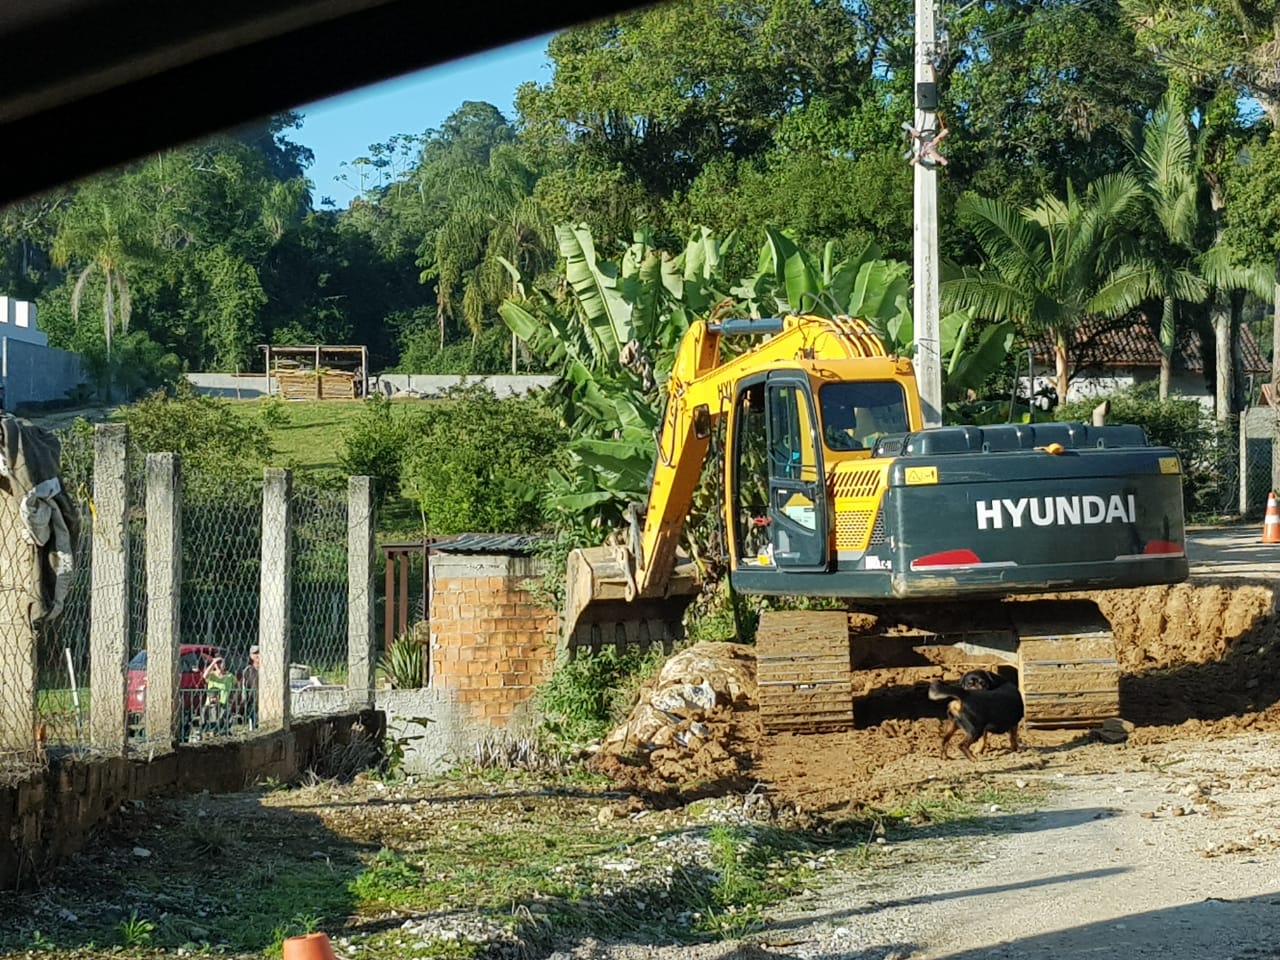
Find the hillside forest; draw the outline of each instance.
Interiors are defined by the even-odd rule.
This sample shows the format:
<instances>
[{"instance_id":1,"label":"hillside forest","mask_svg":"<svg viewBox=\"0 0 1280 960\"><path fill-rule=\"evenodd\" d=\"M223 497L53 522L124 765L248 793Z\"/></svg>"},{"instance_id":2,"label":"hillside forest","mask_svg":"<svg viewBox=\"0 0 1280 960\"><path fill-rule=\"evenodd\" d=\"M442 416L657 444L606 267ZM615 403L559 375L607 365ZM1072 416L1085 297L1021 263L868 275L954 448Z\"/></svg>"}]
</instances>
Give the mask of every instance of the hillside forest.
<instances>
[{"instance_id":1,"label":"hillside forest","mask_svg":"<svg viewBox=\"0 0 1280 960\"><path fill-rule=\"evenodd\" d=\"M568 360L545 339L573 337L562 325L583 316L584 277L626 303L630 336L645 310L680 324L728 298L739 311L769 314L791 307L799 272L811 288L839 287L838 267L874 269L885 284L910 284L912 177L902 123L912 118L911 0L683 0L568 30L550 40L551 80L520 88L513 117L486 103L463 100L438 130L394 132L349 163L344 184L310 182L305 117L293 112L162 154L0 210L0 291L36 302L52 344L82 353L98 390L122 400L188 370L246 371L260 367L257 343L367 343L374 371L497 373L511 368L514 330L520 371L555 371ZM1009 347L1043 339L1062 355L1056 374L1066 376L1074 332L1087 320L1149 323L1169 359L1179 338L1199 330L1208 349L1224 355L1245 323L1269 354L1280 214L1280 12L1276 0L1043 0L941 6L937 59L947 162L939 177L945 311L964 310L973 336L998 323ZM652 323L654 352L670 347L671 333ZM1237 384L1221 394L1231 406L1243 401Z\"/></svg>"}]
</instances>

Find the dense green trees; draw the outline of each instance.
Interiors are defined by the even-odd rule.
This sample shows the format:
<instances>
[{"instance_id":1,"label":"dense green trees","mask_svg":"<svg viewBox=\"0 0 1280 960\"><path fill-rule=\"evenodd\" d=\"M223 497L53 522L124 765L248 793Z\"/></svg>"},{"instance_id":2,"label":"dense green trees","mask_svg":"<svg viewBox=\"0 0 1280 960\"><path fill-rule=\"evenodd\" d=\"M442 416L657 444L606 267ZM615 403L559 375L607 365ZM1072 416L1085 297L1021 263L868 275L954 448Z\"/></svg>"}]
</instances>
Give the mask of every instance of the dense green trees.
<instances>
[{"instance_id":1,"label":"dense green trees","mask_svg":"<svg viewBox=\"0 0 1280 960\"><path fill-rule=\"evenodd\" d=\"M913 41L909 0L683 0L567 30L550 42L551 79L519 90L515 117L465 98L439 129L394 133L348 164L348 206L333 203L331 186L309 184L305 125L295 113L136 162L118 171L0 212L0 291L37 300L54 343L83 351L102 384L127 394L180 368L242 370L256 365L258 342L367 342L376 369L498 371L512 359L500 313L505 300L562 302L574 268L552 224L585 224L599 262L623 264L635 244L678 253L699 231L743 241L724 246L720 276L752 277L761 240L784 235L813 261L857 258L872 243L890 259L910 261L912 168L903 160L902 122L911 116ZM1064 365L1078 317L1136 307L1158 329L1166 360L1181 326L1204 328L1229 354L1232 325L1264 314L1257 292L1277 260L1273 125L1280 107L1275 52L1277 4L1176 0L1048 0L1042 3L942 4L937 58L949 163L940 179L943 256L969 278L951 291L979 311L975 323L1018 317L1021 334L1050 329ZM1139 179L1103 230L1101 205L1121 175ZM557 362L531 350L524 365Z\"/></svg>"}]
</instances>

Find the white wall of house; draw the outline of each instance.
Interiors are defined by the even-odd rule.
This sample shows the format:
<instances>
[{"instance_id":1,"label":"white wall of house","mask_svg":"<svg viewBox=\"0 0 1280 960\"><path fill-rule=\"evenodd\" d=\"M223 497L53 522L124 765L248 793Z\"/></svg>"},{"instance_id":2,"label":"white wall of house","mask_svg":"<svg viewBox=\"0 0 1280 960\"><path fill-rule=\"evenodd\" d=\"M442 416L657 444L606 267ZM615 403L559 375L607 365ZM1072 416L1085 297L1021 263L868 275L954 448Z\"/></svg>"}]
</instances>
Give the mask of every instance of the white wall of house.
<instances>
[{"instance_id":1,"label":"white wall of house","mask_svg":"<svg viewBox=\"0 0 1280 960\"><path fill-rule=\"evenodd\" d=\"M37 328L35 304L6 296L0 296L0 386L3 390L3 407L10 411L29 404L66 400L67 393L85 381L81 360L78 354L48 346L48 336Z\"/></svg>"},{"instance_id":2,"label":"white wall of house","mask_svg":"<svg viewBox=\"0 0 1280 960\"><path fill-rule=\"evenodd\" d=\"M1070 379L1068 401L1075 401L1096 399L1141 384L1158 380L1158 371L1145 368L1127 368L1117 367L1103 375L1081 375ZM1214 397L1206 385L1203 374L1185 371L1176 371L1170 381L1170 396L1183 399L1194 399L1212 413ZM1032 393L1054 385L1054 379L1046 376L1035 376ZM1019 390L1025 395L1028 377L1019 378Z\"/></svg>"},{"instance_id":3,"label":"white wall of house","mask_svg":"<svg viewBox=\"0 0 1280 960\"><path fill-rule=\"evenodd\" d=\"M36 320L36 304L7 296L0 296L0 336L6 337L42 346L47 346L47 335L38 330Z\"/></svg>"}]
</instances>

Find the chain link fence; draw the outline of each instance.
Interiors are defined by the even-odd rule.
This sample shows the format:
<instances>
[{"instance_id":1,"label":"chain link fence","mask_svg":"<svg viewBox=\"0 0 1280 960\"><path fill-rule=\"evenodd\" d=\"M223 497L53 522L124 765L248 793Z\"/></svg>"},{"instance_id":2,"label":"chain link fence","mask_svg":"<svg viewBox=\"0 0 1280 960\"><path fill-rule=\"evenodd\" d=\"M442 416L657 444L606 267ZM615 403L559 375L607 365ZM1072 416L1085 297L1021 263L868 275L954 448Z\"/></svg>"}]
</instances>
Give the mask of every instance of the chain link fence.
<instances>
[{"instance_id":1,"label":"chain link fence","mask_svg":"<svg viewBox=\"0 0 1280 960\"><path fill-rule=\"evenodd\" d=\"M1193 449L1180 451L1185 466L1184 497L1188 521L1200 523L1226 522L1244 518L1260 520L1265 509L1268 493L1275 488L1272 465L1272 450L1277 434L1277 419L1272 408L1253 408L1223 424L1207 422Z\"/></svg>"},{"instance_id":2,"label":"chain link fence","mask_svg":"<svg viewBox=\"0 0 1280 960\"><path fill-rule=\"evenodd\" d=\"M187 472L183 479L181 530L181 586L179 670L180 736L187 741L248 734L256 725L256 671L249 662L259 637L262 551L263 480ZM79 426L62 432L62 484L80 509L81 523L75 569L62 616L38 634L34 717L13 720L35 730L30 760L50 751L73 755L91 752L92 631L94 618L104 613L93 609L94 434ZM347 497L345 488L318 487L294 476L290 503L291 677L293 687L342 685L347 676ZM125 712L131 750L144 754L154 746L145 740L148 609L145 459L131 450L126 475L129 503L126 526L129 545L126 579L128 589ZM112 606L112 585L99 583L99 604ZM232 680L228 696L213 689L223 684L215 660ZM2 756L4 773L17 773L16 757ZM327 702L323 698L307 697L308 713ZM126 584L121 582L113 600L121 602Z\"/></svg>"}]
</instances>

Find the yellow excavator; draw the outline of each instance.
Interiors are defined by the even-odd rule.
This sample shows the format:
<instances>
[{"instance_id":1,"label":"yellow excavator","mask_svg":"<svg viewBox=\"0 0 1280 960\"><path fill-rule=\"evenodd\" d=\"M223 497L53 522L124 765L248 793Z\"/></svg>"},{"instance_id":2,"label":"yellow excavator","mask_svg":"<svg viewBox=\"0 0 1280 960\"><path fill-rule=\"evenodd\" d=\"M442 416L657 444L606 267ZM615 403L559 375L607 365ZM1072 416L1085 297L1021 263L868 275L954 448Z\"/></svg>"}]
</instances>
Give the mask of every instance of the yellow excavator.
<instances>
[{"instance_id":1,"label":"yellow excavator","mask_svg":"<svg viewBox=\"0 0 1280 960\"><path fill-rule=\"evenodd\" d=\"M1119 670L1111 627L1093 602L1036 595L1181 582L1188 577L1179 457L1172 449L1150 445L1141 427L1066 422L925 428L911 360L890 354L865 322L852 317L789 316L693 323L682 340L669 378L650 492L642 510L634 512L627 545L576 550L568 560L564 640L571 651L611 644L670 644L682 636L681 618L702 584L698 566L677 550L714 434L723 427L723 511L731 585L742 594L822 598L837 609L764 611L755 634L760 708L765 730L821 730L851 727L879 669L892 669L895 683L926 681L941 669L1016 668L1031 727L1090 726L1120 714ZM747 348L735 354L722 348L727 338L752 337Z\"/></svg>"}]
</instances>

